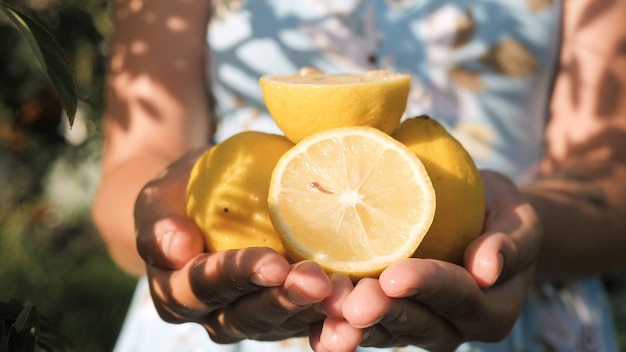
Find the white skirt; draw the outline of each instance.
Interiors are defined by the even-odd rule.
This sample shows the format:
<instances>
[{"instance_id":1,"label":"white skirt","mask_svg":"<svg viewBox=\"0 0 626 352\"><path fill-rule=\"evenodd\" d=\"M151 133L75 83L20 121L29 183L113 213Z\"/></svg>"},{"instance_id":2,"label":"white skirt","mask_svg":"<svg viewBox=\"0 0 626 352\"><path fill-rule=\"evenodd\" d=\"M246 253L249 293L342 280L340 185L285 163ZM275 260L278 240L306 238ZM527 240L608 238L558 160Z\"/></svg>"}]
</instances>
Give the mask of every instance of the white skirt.
<instances>
[{"instance_id":1,"label":"white skirt","mask_svg":"<svg viewBox=\"0 0 626 352\"><path fill-rule=\"evenodd\" d=\"M458 348L457 352L488 352L525 351L587 351L610 352L617 351L614 328L600 279L592 279L573 283L558 289L548 285L540 287L529 293L521 316L508 337L497 344L470 343L464 344ZM245 340L235 344L218 344L212 341L206 331L201 325L193 323L175 324L167 323L159 317L150 295L147 278L141 278L138 283L117 343L113 352L302 352L312 352L307 338L296 338L282 341L268 342ZM425 350L415 347L377 349L359 347L356 352L422 352Z\"/></svg>"}]
</instances>

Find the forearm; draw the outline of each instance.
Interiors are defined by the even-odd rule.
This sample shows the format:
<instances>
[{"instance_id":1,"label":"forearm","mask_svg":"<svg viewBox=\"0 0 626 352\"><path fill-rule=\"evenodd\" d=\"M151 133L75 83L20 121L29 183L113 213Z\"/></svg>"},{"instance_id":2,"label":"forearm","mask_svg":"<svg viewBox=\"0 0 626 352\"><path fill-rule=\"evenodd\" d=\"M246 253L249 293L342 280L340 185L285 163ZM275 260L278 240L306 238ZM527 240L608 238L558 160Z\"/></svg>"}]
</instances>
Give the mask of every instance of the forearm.
<instances>
[{"instance_id":1,"label":"forearm","mask_svg":"<svg viewBox=\"0 0 626 352\"><path fill-rule=\"evenodd\" d=\"M113 12L115 31L110 44L110 54L106 93L104 166L107 167L136 154L155 151L176 158L192 147L196 147L206 142L210 131L208 117L212 107L207 85L207 51L206 40L207 24L210 14L210 0L117 0Z\"/></svg>"},{"instance_id":2,"label":"forearm","mask_svg":"<svg viewBox=\"0 0 626 352\"><path fill-rule=\"evenodd\" d=\"M94 200L92 211L94 221L99 230L111 257L121 269L134 276L139 276L145 274L145 264L136 250L134 221L133 216L135 199L145 184L163 170L168 165L170 158L166 156L161 157L151 154L129 159L108 170L104 176Z\"/></svg>"},{"instance_id":3,"label":"forearm","mask_svg":"<svg viewBox=\"0 0 626 352\"><path fill-rule=\"evenodd\" d=\"M537 268L537 279L542 280L561 281L605 273L626 263L623 251L626 246L626 188L623 180L626 180L626 165L599 162L596 166L591 163L584 164L576 173L551 177L522 187L522 191L537 212L544 225L544 238Z\"/></svg>"},{"instance_id":4,"label":"forearm","mask_svg":"<svg viewBox=\"0 0 626 352\"><path fill-rule=\"evenodd\" d=\"M211 106L206 84L206 27L209 15L210 1L202 0L117 0L112 13L115 26L115 33L110 42L110 62L106 85L107 103L104 118L105 139L102 160L102 181L94 199L93 210L94 221L107 245L111 256L122 269L134 275L141 275L145 268L136 250L133 211L136 196L145 184L173 161L189 150L206 144L210 134L209 121Z\"/></svg>"},{"instance_id":5,"label":"forearm","mask_svg":"<svg viewBox=\"0 0 626 352\"><path fill-rule=\"evenodd\" d=\"M528 198L537 211L545 226L544 243L537 272L540 278L557 280L603 273L625 263L623 253L626 243L626 101L619 93L626 91L626 58L623 53L626 30L622 14L626 12L626 2L605 0L564 1L563 39L551 107L551 115L547 131L546 155L540 167L540 180L524 188Z\"/></svg>"}]
</instances>

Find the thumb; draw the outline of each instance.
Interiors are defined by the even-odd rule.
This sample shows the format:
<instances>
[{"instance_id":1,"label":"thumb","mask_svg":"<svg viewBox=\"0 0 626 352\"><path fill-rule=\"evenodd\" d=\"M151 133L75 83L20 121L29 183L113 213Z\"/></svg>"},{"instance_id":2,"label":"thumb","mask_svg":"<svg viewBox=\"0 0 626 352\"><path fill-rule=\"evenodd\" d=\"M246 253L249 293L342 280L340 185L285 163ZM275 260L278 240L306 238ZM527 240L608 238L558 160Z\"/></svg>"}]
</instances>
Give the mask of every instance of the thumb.
<instances>
[{"instance_id":1,"label":"thumb","mask_svg":"<svg viewBox=\"0 0 626 352\"><path fill-rule=\"evenodd\" d=\"M502 274L505 263L506 239L507 235L501 234L486 234L480 237L471 244L465 251L465 266L481 288L487 288L493 286L498 280Z\"/></svg>"},{"instance_id":2,"label":"thumb","mask_svg":"<svg viewBox=\"0 0 626 352\"><path fill-rule=\"evenodd\" d=\"M189 261L204 251L204 238L199 229L190 219L179 215L170 214L157 220L152 227L153 236L137 236L137 245L140 253L148 263L163 269L180 269Z\"/></svg>"}]
</instances>

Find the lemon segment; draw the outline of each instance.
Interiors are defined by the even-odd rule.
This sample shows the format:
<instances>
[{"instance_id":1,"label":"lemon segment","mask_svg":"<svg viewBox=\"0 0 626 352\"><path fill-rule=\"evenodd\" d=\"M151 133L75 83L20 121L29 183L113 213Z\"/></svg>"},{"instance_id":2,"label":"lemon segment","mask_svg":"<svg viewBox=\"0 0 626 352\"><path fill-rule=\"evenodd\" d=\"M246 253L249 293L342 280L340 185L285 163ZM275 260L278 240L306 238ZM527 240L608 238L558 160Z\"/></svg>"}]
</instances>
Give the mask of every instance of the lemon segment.
<instances>
[{"instance_id":1,"label":"lemon segment","mask_svg":"<svg viewBox=\"0 0 626 352\"><path fill-rule=\"evenodd\" d=\"M329 272L339 272L347 274L354 279L377 276L383 269L396 260L409 257L415 252L431 224L435 211L435 196L431 181L421 161L407 148L386 134L372 127L344 127L321 132L301 141L281 157L272 174L268 199L271 220L279 233L288 256L295 261L313 259Z\"/></svg>"},{"instance_id":2,"label":"lemon segment","mask_svg":"<svg viewBox=\"0 0 626 352\"><path fill-rule=\"evenodd\" d=\"M288 139L295 143L315 133L333 128L351 126L371 126L389 134L395 130L406 107L410 84L410 76L389 71L378 70L360 73L326 74L306 68L301 74L281 75L267 75L260 78L260 85L268 112Z\"/></svg>"},{"instance_id":3,"label":"lemon segment","mask_svg":"<svg viewBox=\"0 0 626 352\"><path fill-rule=\"evenodd\" d=\"M294 145L282 136L257 132L242 132L231 137L206 152L195 164L191 172L186 191L187 195L186 206L187 213L203 232L207 249L212 252L224 250L251 247L267 247L275 249L279 254L285 254L281 241L270 220L267 201L269 185L272 172L278 159Z\"/></svg>"}]
</instances>

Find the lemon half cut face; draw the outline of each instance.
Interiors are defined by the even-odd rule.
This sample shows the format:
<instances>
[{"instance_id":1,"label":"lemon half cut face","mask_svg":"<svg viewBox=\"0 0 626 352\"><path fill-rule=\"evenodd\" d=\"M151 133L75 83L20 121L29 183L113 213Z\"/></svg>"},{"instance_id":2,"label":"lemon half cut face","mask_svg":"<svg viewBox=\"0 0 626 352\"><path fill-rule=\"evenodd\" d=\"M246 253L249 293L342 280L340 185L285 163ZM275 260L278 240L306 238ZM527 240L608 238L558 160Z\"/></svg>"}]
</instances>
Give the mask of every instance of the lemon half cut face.
<instances>
[{"instance_id":1,"label":"lemon half cut face","mask_svg":"<svg viewBox=\"0 0 626 352\"><path fill-rule=\"evenodd\" d=\"M386 134L372 127L347 127L333 129L318 133L302 141L288 151L279 159L271 178L268 199L271 220L280 235L287 254L293 260L315 260L328 272L339 272L347 274L355 280L364 277L375 277L392 262L412 255L429 229L435 213L435 196L431 181L422 163L409 149Z\"/></svg>"}]
</instances>

